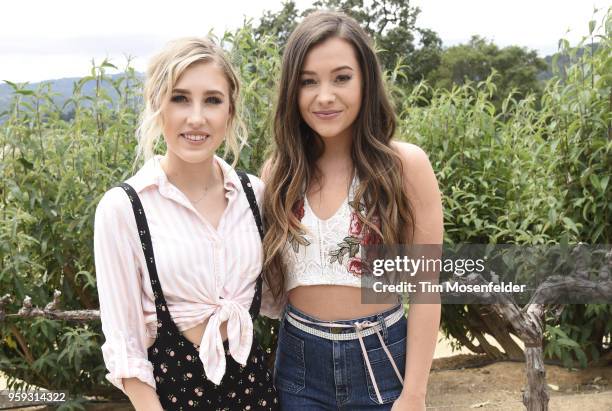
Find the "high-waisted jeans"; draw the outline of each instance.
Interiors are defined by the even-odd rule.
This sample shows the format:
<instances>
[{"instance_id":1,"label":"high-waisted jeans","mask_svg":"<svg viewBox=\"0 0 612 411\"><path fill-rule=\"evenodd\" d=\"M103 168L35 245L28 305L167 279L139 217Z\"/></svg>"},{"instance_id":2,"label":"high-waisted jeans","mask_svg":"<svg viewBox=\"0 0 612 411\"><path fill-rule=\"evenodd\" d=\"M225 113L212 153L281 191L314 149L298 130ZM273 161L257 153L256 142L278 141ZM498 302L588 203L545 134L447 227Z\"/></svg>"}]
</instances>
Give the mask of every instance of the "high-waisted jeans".
<instances>
[{"instance_id":1,"label":"high-waisted jeans","mask_svg":"<svg viewBox=\"0 0 612 411\"><path fill-rule=\"evenodd\" d=\"M296 411L329 410L389 410L402 391L402 385L376 333L363 337L363 342L383 403L380 405L359 340L332 340L311 334L291 324L287 318L289 312L311 322L326 322L308 315L288 304L283 315L279 332L274 375L274 380L280 401L282 410ZM384 325L384 318L404 308L400 305L389 310L375 315L348 320L332 321L336 323L352 325L356 322L379 322L383 326L379 333L403 377L405 370L407 325L406 316L401 316L400 320L388 327ZM309 327L333 334L354 333L356 328L333 328L308 323Z\"/></svg>"}]
</instances>

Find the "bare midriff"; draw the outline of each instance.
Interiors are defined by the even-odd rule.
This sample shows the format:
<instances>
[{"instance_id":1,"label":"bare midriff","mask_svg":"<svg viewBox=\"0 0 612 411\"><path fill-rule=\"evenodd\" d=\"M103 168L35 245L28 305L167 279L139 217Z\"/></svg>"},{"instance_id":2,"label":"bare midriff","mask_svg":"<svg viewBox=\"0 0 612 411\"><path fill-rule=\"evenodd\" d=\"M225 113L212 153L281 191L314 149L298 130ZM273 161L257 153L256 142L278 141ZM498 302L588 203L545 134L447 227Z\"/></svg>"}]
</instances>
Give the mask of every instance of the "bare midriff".
<instances>
[{"instance_id":1,"label":"bare midriff","mask_svg":"<svg viewBox=\"0 0 612 411\"><path fill-rule=\"evenodd\" d=\"M382 312L394 307L397 303L397 298L392 296L381 297L377 296L379 303L362 303L362 289L358 287L331 285L313 285L311 286L299 286L289 291L288 298L290 303L296 308L304 313L316 318L327 321L344 320L368 316Z\"/></svg>"}]
</instances>

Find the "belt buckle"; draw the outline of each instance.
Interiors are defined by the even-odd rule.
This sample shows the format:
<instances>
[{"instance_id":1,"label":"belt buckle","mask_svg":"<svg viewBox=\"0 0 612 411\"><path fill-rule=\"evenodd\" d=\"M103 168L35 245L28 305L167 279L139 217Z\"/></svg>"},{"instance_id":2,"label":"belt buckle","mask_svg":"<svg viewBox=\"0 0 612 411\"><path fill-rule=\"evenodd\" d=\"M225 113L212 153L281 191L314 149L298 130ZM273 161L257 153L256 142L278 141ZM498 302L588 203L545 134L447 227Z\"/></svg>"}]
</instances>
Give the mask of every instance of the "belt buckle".
<instances>
[{"instance_id":1,"label":"belt buckle","mask_svg":"<svg viewBox=\"0 0 612 411\"><path fill-rule=\"evenodd\" d=\"M341 327L330 327L330 333L335 334L340 334L342 332L343 328Z\"/></svg>"}]
</instances>

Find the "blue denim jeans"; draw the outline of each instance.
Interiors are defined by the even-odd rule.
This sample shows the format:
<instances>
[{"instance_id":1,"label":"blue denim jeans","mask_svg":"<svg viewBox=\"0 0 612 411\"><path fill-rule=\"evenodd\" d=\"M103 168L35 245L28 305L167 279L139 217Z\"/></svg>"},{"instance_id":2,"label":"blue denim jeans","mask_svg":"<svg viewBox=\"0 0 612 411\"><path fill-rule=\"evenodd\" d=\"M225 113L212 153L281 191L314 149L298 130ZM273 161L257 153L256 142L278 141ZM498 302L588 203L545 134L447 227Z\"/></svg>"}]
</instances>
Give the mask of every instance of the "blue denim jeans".
<instances>
[{"instance_id":1,"label":"blue denim jeans","mask_svg":"<svg viewBox=\"0 0 612 411\"><path fill-rule=\"evenodd\" d=\"M274 382L277 389L282 410L295 411L334 410L390 410L393 403L401 393L402 386L376 334L362 337L383 402L379 404L363 355L359 340L335 341L310 334L295 327L286 320L288 310L307 320L318 322L324 321L307 315L288 304L283 315L279 332L274 373ZM402 376L405 371L407 324L406 318L402 317L399 321L389 327L383 326L381 334ZM398 306L394 308L375 315L349 320L333 321L337 323L352 324L356 321L380 321L402 307ZM309 326L328 332L355 332L354 328L340 329L314 325Z\"/></svg>"}]
</instances>

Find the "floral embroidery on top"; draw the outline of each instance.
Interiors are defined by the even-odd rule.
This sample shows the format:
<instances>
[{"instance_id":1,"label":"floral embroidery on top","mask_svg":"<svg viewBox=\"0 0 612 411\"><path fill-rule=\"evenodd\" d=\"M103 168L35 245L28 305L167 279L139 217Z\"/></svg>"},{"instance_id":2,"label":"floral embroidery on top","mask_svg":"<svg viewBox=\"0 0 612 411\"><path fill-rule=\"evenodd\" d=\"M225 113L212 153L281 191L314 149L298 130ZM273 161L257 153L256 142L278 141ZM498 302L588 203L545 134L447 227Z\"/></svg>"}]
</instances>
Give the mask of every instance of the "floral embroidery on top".
<instances>
[{"instance_id":1,"label":"floral embroidery on top","mask_svg":"<svg viewBox=\"0 0 612 411\"><path fill-rule=\"evenodd\" d=\"M297 253L300 245L306 246L310 245L310 241L307 240L304 232L300 232L300 235L297 237L290 233L288 240L294 252ZM295 202L292 208L292 211L296 218L301 222L304 215L304 200L303 198Z\"/></svg>"},{"instance_id":2,"label":"floral embroidery on top","mask_svg":"<svg viewBox=\"0 0 612 411\"><path fill-rule=\"evenodd\" d=\"M365 215L365 205L351 201L349 203L352 209L349 227L348 234L341 242L337 244L338 248L330 252L330 263L338 262L339 264L343 264L344 256L348 254L347 270L355 276L361 276L362 272L362 259L357 256L363 246L372 245L381 243L381 238L375 231L364 225L358 215ZM380 229L380 222L379 218L375 216L371 222Z\"/></svg>"}]
</instances>

